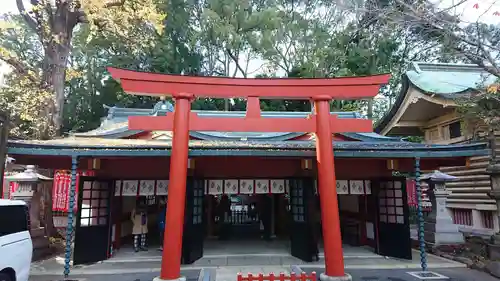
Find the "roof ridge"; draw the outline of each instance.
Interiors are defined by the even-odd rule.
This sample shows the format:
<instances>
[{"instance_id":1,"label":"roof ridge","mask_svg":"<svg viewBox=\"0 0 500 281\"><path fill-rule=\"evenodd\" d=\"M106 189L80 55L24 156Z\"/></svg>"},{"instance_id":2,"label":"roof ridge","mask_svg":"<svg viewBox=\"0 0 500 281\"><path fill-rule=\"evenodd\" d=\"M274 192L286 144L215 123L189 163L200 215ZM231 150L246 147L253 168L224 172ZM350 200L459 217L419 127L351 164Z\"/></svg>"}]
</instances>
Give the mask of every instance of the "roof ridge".
<instances>
[{"instance_id":1,"label":"roof ridge","mask_svg":"<svg viewBox=\"0 0 500 281\"><path fill-rule=\"evenodd\" d=\"M409 69L419 73L427 71L432 72L446 71L447 72L482 72L487 73L483 68L478 66L474 64L450 63L442 63L438 62L434 63L424 62L411 62L412 68Z\"/></svg>"}]
</instances>

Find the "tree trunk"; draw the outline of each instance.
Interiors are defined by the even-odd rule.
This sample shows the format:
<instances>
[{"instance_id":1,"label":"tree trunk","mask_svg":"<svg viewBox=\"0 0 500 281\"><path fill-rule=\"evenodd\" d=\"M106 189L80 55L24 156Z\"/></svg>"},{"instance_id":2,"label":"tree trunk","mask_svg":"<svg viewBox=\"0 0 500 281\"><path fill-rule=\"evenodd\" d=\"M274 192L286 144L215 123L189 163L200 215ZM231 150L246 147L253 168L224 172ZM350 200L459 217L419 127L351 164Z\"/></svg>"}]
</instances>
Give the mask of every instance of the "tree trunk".
<instances>
[{"instance_id":1,"label":"tree trunk","mask_svg":"<svg viewBox=\"0 0 500 281\"><path fill-rule=\"evenodd\" d=\"M373 118L373 99L368 99L368 104L367 115L368 119L372 120Z\"/></svg>"},{"instance_id":2,"label":"tree trunk","mask_svg":"<svg viewBox=\"0 0 500 281\"><path fill-rule=\"evenodd\" d=\"M44 63L44 82L50 90L52 90L54 94L54 98L48 101L47 113L49 117L49 124L55 131L52 133L47 132L45 137L49 137L53 135L59 136L61 133L61 129L63 122L63 110L65 102L64 87L65 89L65 72L69 54L69 46L63 46L52 42L46 52L46 59Z\"/></svg>"},{"instance_id":3,"label":"tree trunk","mask_svg":"<svg viewBox=\"0 0 500 281\"><path fill-rule=\"evenodd\" d=\"M45 47L45 58L43 68L43 87L54 92L53 98L47 101L47 105L45 111L47 118L47 126L42 134L42 138L48 139L52 137L61 135L61 131L63 122L63 110L65 102L65 77L70 50L70 46L72 31L74 25L68 24L66 16L62 14L55 17L53 28L53 32L58 35L58 40L51 40ZM52 206L52 184L49 188L44 188L43 192L44 202L44 224L47 236L58 236L58 232L54 225Z\"/></svg>"}]
</instances>

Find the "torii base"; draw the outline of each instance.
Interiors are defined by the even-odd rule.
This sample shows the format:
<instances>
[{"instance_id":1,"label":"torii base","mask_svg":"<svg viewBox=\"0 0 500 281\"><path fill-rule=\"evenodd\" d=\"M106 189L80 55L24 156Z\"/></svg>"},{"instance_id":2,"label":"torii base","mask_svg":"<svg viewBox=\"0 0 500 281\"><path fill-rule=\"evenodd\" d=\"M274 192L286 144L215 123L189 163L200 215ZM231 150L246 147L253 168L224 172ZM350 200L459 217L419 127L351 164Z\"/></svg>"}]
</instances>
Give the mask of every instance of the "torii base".
<instances>
[{"instance_id":1,"label":"torii base","mask_svg":"<svg viewBox=\"0 0 500 281\"><path fill-rule=\"evenodd\" d=\"M321 273L320 276L320 280L323 281L352 281L352 276L348 274L346 274L343 276L329 276L323 273Z\"/></svg>"}]
</instances>

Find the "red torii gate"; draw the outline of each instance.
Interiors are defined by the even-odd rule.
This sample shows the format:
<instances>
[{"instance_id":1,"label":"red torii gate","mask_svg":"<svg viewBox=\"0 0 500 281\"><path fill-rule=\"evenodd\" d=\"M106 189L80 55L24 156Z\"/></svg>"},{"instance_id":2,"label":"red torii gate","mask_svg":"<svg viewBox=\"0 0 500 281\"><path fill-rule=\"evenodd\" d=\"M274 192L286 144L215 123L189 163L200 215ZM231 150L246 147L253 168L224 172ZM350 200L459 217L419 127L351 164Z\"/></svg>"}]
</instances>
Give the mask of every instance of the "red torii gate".
<instances>
[{"instance_id":1,"label":"red torii gate","mask_svg":"<svg viewBox=\"0 0 500 281\"><path fill-rule=\"evenodd\" d=\"M169 192L165 227L164 248L170 250L163 252L160 278L157 280L174 280L180 278L180 270L185 204L189 141L189 130L206 131L271 132L314 132L316 136L316 143L319 191L321 195L321 217L323 224L323 233L325 257L325 274L332 278L345 276L337 197L332 138L332 133L351 132L372 132L372 120L356 119L340 119L330 113L329 101L333 99L351 100L356 99L372 98L377 95L380 85L388 83L390 75L386 74L373 76L318 79L293 78L253 79L213 77L198 77L149 73L113 68L107 68L114 79L119 80L125 92L136 95L159 96L172 96L175 101L175 113L164 116L139 116L129 117L129 130L166 130L173 131ZM190 103L195 97L230 98L247 98L247 112L245 118L220 118L198 117L196 113L191 112ZM314 101L315 113L306 118L261 118L259 98L284 99L308 99Z\"/></svg>"}]
</instances>

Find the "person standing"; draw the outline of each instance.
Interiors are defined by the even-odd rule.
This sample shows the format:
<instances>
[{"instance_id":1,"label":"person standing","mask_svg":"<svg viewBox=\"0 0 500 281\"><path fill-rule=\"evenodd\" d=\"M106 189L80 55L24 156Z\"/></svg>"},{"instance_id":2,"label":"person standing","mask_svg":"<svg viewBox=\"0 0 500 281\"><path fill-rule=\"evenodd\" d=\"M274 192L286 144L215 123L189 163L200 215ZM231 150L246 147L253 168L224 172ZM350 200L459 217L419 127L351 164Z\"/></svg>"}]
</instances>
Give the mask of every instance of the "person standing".
<instances>
[{"instance_id":1,"label":"person standing","mask_svg":"<svg viewBox=\"0 0 500 281\"><path fill-rule=\"evenodd\" d=\"M157 221L158 225L160 241L160 251L163 251L163 244L165 228L166 216L166 212L167 206L166 201L164 202L162 201L161 203L160 210Z\"/></svg>"},{"instance_id":2,"label":"person standing","mask_svg":"<svg viewBox=\"0 0 500 281\"><path fill-rule=\"evenodd\" d=\"M134 251L137 252L140 250L147 251L146 244L146 236L148 232L148 220L146 208L143 204L139 203L136 208L132 209L131 218L133 224L133 228L132 232L134 239Z\"/></svg>"}]
</instances>

